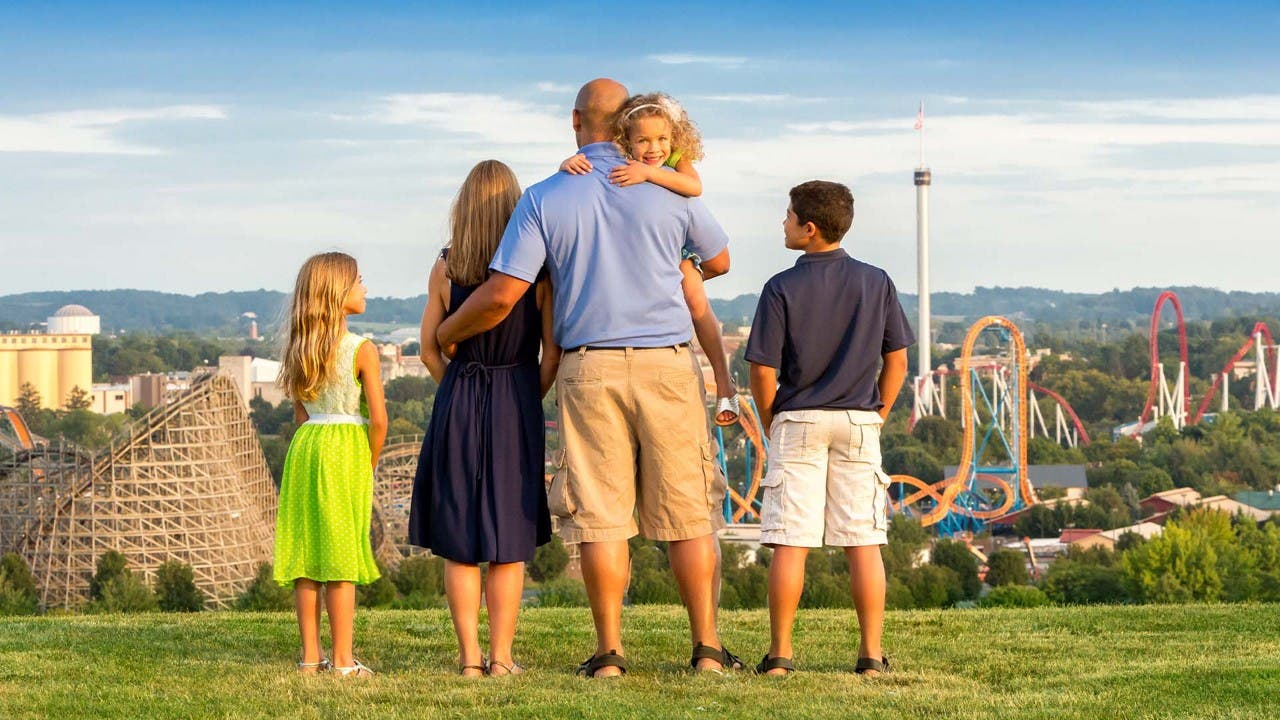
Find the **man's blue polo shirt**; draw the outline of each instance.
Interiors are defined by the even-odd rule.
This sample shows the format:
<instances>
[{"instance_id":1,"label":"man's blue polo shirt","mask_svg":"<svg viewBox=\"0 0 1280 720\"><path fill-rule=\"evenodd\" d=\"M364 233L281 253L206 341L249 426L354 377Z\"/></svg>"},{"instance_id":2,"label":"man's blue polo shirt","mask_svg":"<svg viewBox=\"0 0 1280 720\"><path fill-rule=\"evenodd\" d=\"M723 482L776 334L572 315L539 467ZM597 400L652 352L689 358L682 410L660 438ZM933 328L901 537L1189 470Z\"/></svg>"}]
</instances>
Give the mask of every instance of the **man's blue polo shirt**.
<instances>
[{"instance_id":1,"label":"man's blue polo shirt","mask_svg":"<svg viewBox=\"0 0 1280 720\"><path fill-rule=\"evenodd\" d=\"M661 347L690 341L692 326L681 288L681 249L686 249L702 258L714 258L728 246L728 236L700 201L681 196L648 182L620 189L607 180L611 170L627 161L612 142L588 144L581 149L594 166L589 175L559 173L527 189L519 201L489 268L532 283L545 264L554 287L555 340L563 347L595 346L618 347Z\"/></svg>"}]
</instances>

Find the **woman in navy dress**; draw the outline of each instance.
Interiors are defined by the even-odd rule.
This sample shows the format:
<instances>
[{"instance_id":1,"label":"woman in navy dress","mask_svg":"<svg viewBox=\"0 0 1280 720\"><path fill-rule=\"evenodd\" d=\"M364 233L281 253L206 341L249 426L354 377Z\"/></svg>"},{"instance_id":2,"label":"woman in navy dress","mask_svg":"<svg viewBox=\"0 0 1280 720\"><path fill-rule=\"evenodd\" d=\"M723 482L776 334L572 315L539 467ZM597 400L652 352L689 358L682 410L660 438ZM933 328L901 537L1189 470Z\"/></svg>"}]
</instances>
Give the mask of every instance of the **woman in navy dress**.
<instances>
[{"instance_id":1,"label":"woman in navy dress","mask_svg":"<svg viewBox=\"0 0 1280 720\"><path fill-rule=\"evenodd\" d=\"M501 162L488 160L471 169L452 208L450 244L432 269L421 329L421 356L439 386L418 464L410 510L409 541L444 558L446 594L459 644L459 664L462 675L521 673L511 653L523 585L524 563L532 559L537 546L550 540L551 529L544 484L544 422L541 399L554 381L560 353L551 335L551 284L540 277L501 324L458 345L450 361L436 344L436 327L486 279L490 262L521 192L513 172ZM477 635L481 591L480 563L489 563L484 592L490 620L490 659L485 661Z\"/></svg>"}]
</instances>

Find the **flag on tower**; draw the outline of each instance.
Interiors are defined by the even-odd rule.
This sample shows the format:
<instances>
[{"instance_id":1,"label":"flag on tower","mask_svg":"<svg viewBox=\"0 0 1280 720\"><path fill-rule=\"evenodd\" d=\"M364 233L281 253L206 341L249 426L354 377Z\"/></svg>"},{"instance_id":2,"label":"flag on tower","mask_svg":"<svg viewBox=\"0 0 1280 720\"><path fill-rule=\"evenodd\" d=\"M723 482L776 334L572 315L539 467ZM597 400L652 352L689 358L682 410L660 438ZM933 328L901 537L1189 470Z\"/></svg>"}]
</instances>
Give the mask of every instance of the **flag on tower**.
<instances>
[{"instance_id":1,"label":"flag on tower","mask_svg":"<svg viewBox=\"0 0 1280 720\"><path fill-rule=\"evenodd\" d=\"M922 130L924 121L923 106L923 102L921 102L919 108L917 117L914 126L914 130Z\"/></svg>"}]
</instances>

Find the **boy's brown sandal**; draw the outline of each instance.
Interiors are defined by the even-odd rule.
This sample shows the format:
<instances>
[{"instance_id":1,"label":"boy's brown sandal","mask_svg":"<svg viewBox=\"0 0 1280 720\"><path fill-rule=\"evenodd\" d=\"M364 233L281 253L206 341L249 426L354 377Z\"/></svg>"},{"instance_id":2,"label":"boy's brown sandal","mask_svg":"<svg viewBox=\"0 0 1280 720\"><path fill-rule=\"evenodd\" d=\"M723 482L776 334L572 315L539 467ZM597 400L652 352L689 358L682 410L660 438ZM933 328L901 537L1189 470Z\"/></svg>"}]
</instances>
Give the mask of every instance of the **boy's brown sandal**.
<instances>
[{"instance_id":1,"label":"boy's brown sandal","mask_svg":"<svg viewBox=\"0 0 1280 720\"><path fill-rule=\"evenodd\" d=\"M769 670L781 669L785 671L785 675L789 675L796 671L791 658L781 657L771 657L766 653L756 667L755 672L761 675L767 674Z\"/></svg>"},{"instance_id":2,"label":"boy's brown sandal","mask_svg":"<svg viewBox=\"0 0 1280 720\"><path fill-rule=\"evenodd\" d=\"M859 658L856 663L855 672L858 674L865 674L870 671L874 671L883 674L889 673L891 669L890 661L887 657L883 656L878 660L874 658Z\"/></svg>"}]
</instances>

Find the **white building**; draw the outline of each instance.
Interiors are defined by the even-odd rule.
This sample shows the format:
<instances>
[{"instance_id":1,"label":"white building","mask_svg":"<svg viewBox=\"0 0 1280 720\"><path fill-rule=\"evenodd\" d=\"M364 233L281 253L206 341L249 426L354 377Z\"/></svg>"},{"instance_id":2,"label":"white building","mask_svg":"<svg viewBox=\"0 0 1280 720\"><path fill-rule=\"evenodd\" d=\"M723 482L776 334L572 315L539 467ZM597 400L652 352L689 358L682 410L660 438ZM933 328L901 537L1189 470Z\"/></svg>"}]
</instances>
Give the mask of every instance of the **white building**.
<instances>
[{"instance_id":1,"label":"white building","mask_svg":"<svg viewBox=\"0 0 1280 720\"><path fill-rule=\"evenodd\" d=\"M100 318L82 305L71 304L61 308L52 316L47 319L47 332L52 335L67 334L82 334L95 335L100 334Z\"/></svg>"}]
</instances>

